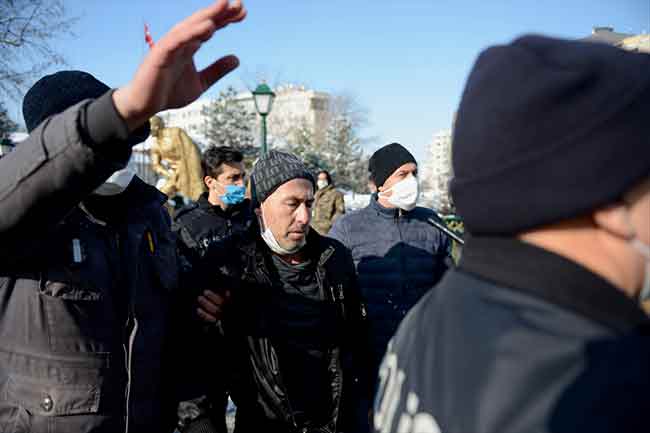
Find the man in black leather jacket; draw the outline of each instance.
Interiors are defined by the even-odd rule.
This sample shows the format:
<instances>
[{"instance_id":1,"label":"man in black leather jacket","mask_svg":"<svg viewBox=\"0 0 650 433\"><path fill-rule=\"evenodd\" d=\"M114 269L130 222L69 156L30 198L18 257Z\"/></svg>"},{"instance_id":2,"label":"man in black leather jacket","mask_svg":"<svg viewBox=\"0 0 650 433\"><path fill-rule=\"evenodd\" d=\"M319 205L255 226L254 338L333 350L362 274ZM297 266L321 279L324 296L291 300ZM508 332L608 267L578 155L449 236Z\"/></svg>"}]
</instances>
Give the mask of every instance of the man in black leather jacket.
<instances>
[{"instance_id":1,"label":"man in black leather jacket","mask_svg":"<svg viewBox=\"0 0 650 433\"><path fill-rule=\"evenodd\" d=\"M363 358L369 354L365 309L359 293L352 257L338 241L320 236L309 228L315 183L312 175L294 155L272 150L258 161L252 173L253 197L258 221L245 236L235 241L232 248L212 248L206 257L207 267L221 266L223 287L230 289L231 296L220 323L224 338L213 344L220 344L220 364L214 364L213 370L227 375L222 392L229 391L237 407L236 432L345 432L352 407L360 394L370 394L368 361ZM218 423L224 413L213 413Z\"/></svg>"}]
</instances>

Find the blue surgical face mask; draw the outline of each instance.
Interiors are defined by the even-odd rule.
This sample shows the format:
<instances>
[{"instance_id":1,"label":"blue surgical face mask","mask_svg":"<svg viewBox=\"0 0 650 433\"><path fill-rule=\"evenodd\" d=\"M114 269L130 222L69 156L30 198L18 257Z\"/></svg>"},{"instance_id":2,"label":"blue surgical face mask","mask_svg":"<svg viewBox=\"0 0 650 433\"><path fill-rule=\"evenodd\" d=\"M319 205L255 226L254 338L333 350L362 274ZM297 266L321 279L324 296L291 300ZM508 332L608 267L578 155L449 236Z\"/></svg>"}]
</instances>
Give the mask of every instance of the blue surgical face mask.
<instances>
[{"instance_id":1,"label":"blue surgical face mask","mask_svg":"<svg viewBox=\"0 0 650 433\"><path fill-rule=\"evenodd\" d=\"M245 198L246 186L231 185L224 185L225 194L220 196L221 201L226 205L235 205L241 203Z\"/></svg>"}]
</instances>

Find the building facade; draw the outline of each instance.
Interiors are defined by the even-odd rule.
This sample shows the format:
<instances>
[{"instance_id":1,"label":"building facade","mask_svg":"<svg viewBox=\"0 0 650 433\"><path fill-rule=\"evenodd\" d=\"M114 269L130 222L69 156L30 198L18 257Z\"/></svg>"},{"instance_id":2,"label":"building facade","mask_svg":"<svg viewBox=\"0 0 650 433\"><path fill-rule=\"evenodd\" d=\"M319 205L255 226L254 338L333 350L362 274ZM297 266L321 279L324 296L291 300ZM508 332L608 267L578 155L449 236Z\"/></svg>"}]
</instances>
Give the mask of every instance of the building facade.
<instances>
[{"instance_id":1,"label":"building facade","mask_svg":"<svg viewBox=\"0 0 650 433\"><path fill-rule=\"evenodd\" d=\"M452 202L449 190L449 184L453 176L452 161L452 129L445 129L435 133L431 142L427 148L427 158L422 168L422 185L425 190L425 198L428 198L430 203L422 203L432 207L437 211L441 213L448 213L452 212Z\"/></svg>"},{"instance_id":2,"label":"building facade","mask_svg":"<svg viewBox=\"0 0 650 433\"><path fill-rule=\"evenodd\" d=\"M592 29L592 34L580 40L586 41L606 43L612 45L631 51L650 53L650 35L644 33L640 34L636 34L616 32L613 27L605 26L597 26Z\"/></svg>"},{"instance_id":3,"label":"building facade","mask_svg":"<svg viewBox=\"0 0 650 433\"><path fill-rule=\"evenodd\" d=\"M274 89L276 95L271 112L267 120L269 143L277 142L281 144L282 138L286 136L293 127L300 125L306 126L314 133L315 139L324 139L329 115L329 94L308 89L302 86L286 85ZM158 114L162 119L166 127L181 127L199 147L203 151L207 144L204 132L205 115L202 110L215 100L211 98L201 98L183 108L164 111ZM142 179L151 184L155 185L159 178L151 169L150 165L149 150L152 138L150 136L147 141L138 145L133 148L133 155L128 166L135 170ZM235 97L249 112L256 113L252 92L242 92ZM256 116L258 131L261 123L260 116Z\"/></svg>"},{"instance_id":4,"label":"building facade","mask_svg":"<svg viewBox=\"0 0 650 433\"><path fill-rule=\"evenodd\" d=\"M307 89L303 86L287 85L274 89L276 95L271 112L267 119L269 141L286 137L289 131L294 127L301 124L306 126L313 131L316 139L324 139L328 119L330 95L326 93ZM164 111L159 114L166 126L183 128L198 145L202 150L206 141L203 132L205 117L202 113L203 109L215 100L208 98L201 98L185 107L178 109ZM250 113L256 113L252 92L242 92L235 97ZM259 128L260 117L256 116L257 122Z\"/></svg>"}]
</instances>

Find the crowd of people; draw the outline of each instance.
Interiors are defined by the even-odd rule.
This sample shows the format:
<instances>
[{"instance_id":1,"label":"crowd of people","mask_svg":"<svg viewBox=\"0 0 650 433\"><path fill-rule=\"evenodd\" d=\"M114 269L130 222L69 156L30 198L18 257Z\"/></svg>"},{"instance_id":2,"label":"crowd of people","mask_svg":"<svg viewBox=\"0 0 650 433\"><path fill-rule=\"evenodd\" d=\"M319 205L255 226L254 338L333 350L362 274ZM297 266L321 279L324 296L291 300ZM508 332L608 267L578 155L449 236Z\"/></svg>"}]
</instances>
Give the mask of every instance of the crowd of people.
<instances>
[{"instance_id":1,"label":"crowd of people","mask_svg":"<svg viewBox=\"0 0 650 433\"><path fill-rule=\"evenodd\" d=\"M162 110L187 105L238 65L236 56L226 56L198 72L192 56L217 31L247 16L241 1L220 0L180 22L151 49L128 84L113 90L87 72L63 71L41 78L24 96L23 113L30 136L0 162L0 432L25 433L137 432L227 432L226 411L229 397L237 406L235 432L306 433L634 432L645 430L650 406L650 326L640 303L650 296L650 56L600 44L530 36L482 52L468 77L454 132L452 195L467 234L459 263L451 259L452 243L434 210L419 207L418 163L406 147L394 142L378 149L369 160L369 182L374 192L367 207L349 214L328 170L313 174L297 156L274 149L261 156L248 175L241 151L230 147L210 147L200 157L205 192L169 218L166 196L125 168L133 146L150 135L149 119Z\"/></svg>"}]
</instances>

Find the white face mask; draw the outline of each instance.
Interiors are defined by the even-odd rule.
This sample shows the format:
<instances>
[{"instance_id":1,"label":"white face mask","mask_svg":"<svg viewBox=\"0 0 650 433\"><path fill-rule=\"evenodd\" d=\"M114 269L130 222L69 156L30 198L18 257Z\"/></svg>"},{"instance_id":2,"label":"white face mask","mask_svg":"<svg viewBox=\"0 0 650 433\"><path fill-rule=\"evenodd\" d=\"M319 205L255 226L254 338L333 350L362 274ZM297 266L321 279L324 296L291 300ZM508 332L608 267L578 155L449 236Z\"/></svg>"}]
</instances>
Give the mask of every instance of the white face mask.
<instances>
[{"instance_id":1,"label":"white face mask","mask_svg":"<svg viewBox=\"0 0 650 433\"><path fill-rule=\"evenodd\" d=\"M318 189L322 189L329 185L327 180L325 180L319 179L317 182Z\"/></svg>"},{"instance_id":2,"label":"white face mask","mask_svg":"<svg viewBox=\"0 0 650 433\"><path fill-rule=\"evenodd\" d=\"M119 170L115 172L101 185L92 193L103 196L108 196L120 194L126 189L132 180L136 173L126 167L125 169Z\"/></svg>"},{"instance_id":3,"label":"white face mask","mask_svg":"<svg viewBox=\"0 0 650 433\"><path fill-rule=\"evenodd\" d=\"M642 288L638 296L639 303L650 299L650 247L642 242L637 238L630 241L631 246L636 250L644 257L646 262L644 280Z\"/></svg>"},{"instance_id":4,"label":"white face mask","mask_svg":"<svg viewBox=\"0 0 650 433\"><path fill-rule=\"evenodd\" d=\"M408 177L395 184L390 188L379 193L378 195L386 198L391 204L405 211L409 211L415 208L419 195L419 184L417 178L410 174ZM384 196L387 191L392 191L391 196Z\"/></svg>"},{"instance_id":5,"label":"white face mask","mask_svg":"<svg viewBox=\"0 0 650 433\"><path fill-rule=\"evenodd\" d=\"M264 241L269 248L275 253L281 255L289 255L294 254L300 250L304 246L306 242L306 237L294 248L289 250L282 247L278 242L272 232L270 228L265 225L264 221L263 216L259 216L258 219L260 224L260 228L261 236Z\"/></svg>"}]
</instances>

